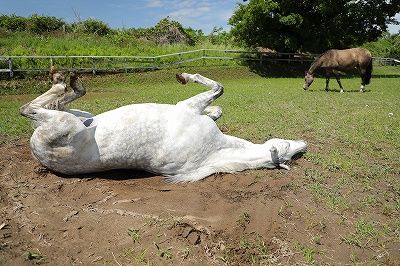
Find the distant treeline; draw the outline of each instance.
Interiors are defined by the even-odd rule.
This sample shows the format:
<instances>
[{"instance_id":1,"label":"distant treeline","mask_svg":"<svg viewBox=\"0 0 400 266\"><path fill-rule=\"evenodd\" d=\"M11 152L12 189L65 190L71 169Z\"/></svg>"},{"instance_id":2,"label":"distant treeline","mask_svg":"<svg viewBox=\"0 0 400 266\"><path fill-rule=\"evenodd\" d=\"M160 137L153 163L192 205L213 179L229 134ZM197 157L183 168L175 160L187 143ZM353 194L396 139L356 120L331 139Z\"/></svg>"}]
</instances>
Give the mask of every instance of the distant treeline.
<instances>
[{"instance_id":1,"label":"distant treeline","mask_svg":"<svg viewBox=\"0 0 400 266\"><path fill-rule=\"evenodd\" d=\"M156 26L147 28L112 29L105 23L101 21L93 19L89 19L82 21L71 23L67 23L60 19L53 16L46 16L34 14L26 18L15 14L11 15L0 15L0 29L12 32L26 32L40 35L73 33L87 35L93 35L102 37L107 36L112 36L119 39L122 43L134 39L143 39L151 41L157 44L174 44L178 43L193 46L202 42L207 41L213 44L218 44L227 43L231 38L230 34L224 31L220 28L215 27L209 35L205 36L202 30L195 30L191 28L184 28L179 22L169 19L169 17L160 20Z\"/></svg>"},{"instance_id":2,"label":"distant treeline","mask_svg":"<svg viewBox=\"0 0 400 266\"><path fill-rule=\"evenodd\" d=\"M202 30L197 30L190 28L184 28L179 22L172 20L167 17L159 21L155 26L148 28L111 29L105 22L93 19L69 23L53 16L46 16L35 14L28 17L14 15L0 15L0 55L54 55L62 53L63 55L160 55L166 52L175 52L191 50L195 47L200 48L218 48L224 47L228 49L255 49L255 47L243 47L243 42L237 42L230 32L223 31L223 29L215 27L210 34L205 35ZM375 42L365 43L361 46L369 49L374 57L381 57L400 58L400 33L394 34L385 33ZM92 39L87 45L82 45L81 41ZM105 54L110 50L115 51L111 54ZM176 49L165 48L173 45ZM51 47L54 43L58 47ZM37 39L26 40L33 37ZM151 54L146 53L151 49ZM154 52L157 48L160 52ZM74 46L75 41L79 42Z\"/></svg>"}]
</instances>

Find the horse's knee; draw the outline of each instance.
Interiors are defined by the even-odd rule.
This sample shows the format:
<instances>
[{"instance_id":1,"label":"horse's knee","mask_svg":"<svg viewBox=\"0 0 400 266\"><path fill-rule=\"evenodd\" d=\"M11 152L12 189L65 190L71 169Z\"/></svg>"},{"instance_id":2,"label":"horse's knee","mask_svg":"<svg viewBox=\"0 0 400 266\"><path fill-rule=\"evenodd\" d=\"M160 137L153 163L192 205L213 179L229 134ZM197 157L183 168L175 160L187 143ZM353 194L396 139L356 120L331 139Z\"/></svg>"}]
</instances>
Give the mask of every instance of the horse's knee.
<instances>
[{"instance_id":1,"label":"horse's knee","mask_svg":"<svg viewBox=\"0 0 400 266\"><path fill-rule=\"evenodd\" d=\"M33 118L33 116L35 113L36 112L32 110L31 106L31 102L28 103L24 105L19 108L19 112L21 115L29 118Z\"/></svg>"},{"instance_id":2,"label":"horse's knee","mask_svg":"<svg viewBox=\"0 0 400 266\"><path fill-rule=\"evenodd\" d=\"M224 92L224 88L222 84L218 82L215 82L215 84L213 88L214 91L217 92L216 98L217 96L217 98L220 97Z\"/></svg>"},{"instance_id":3,"label":"horse's knee","mask_svg":"<svg viewBox=\"0 0 400 266\"><path fill-rule=\"evenodd\" d=\"M222 116L222 108L218 106L209 106L205 108L204 112L206 112L208 116L214 120L215 121Z\"/></svg>"}]
</instances>

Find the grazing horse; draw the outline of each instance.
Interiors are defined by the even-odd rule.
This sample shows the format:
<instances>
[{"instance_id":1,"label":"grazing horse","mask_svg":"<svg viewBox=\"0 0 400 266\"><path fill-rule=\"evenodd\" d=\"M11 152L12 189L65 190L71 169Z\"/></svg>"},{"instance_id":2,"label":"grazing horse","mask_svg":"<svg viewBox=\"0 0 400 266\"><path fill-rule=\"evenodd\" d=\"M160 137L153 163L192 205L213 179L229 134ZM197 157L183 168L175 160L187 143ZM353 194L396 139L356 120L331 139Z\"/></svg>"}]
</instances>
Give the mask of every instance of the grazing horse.
<instances>
[{"instance_id":1,"label":"grazing horse","mask_svg":"<svg viewBox=\"0 0 400 266\"><path fill-rule=\"evenodd\" d=\"M365 85L369 84L370 82L372 70L372 58L370 53L368 50L361 48L351 48L353 49L340 50L332 49L327 51L318 57L311 65L309 69L306 73L303 88L305 91L310 86L314 79L314 72L319 69L324 69L326 73L326 91L330 90L329 89L329 85L330 75L334 74L338 83L340 87L340 92L343 92L343 88L340 79L339 75L339 71L345 71L350 70L356 68L358 69L362 80L361 83L360 92L364 92L365 88Z\"/></svg>"},{"instance_id":2,"label":"grazing horse","mask_svg":"<svg viewBox=\"0 0 400 266\"><path fill-rule=\"evenodd\" d=\"M215 122L222 114L221 108L214 106L210 109L209 105L223 93L223 86L219 83L198 74L176 73L177 80L183 84L194 82L209 86L209 90L173 105L148 103L127 105L95 116L83 111L66 109L65 105L85 94L85 89L80 79L74 74L70 73L70 86L73 90L67 93L66 79L63 74L51 67L50 75L53 81L52 87L46 92L20 108L20 114L34 120L38 125L29 141L33 155L46 167L55 172L68 175L98 172L114 169L140 169L165 176L169 182L193 182L204 178L214 173L225 172L234 172L250 169L281 167L290 170L286 163L293 155L306 151L306 142L299 140L270 139L263 144L254 144L248 141L224 134L220 131Z\"/></svg>"}]
</instances>

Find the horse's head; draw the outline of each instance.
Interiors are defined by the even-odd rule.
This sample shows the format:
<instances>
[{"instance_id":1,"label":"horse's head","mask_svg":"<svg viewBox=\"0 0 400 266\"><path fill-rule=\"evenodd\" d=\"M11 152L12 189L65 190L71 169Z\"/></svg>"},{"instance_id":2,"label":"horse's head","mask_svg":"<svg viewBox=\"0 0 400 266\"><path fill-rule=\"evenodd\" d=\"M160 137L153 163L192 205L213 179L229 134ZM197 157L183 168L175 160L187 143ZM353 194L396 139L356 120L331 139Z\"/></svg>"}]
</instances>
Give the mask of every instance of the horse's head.
<instances>
[{"instance_id":1,"label":"horse's head","mask_svg":"<svg viewBox=\"0 0 400 266\"><path fill-rule=\"evenodd\" d=\"M311 85L314 80L314 77L312 73L311 75L308 71L307 73L306 71L305 78L303 86L303 89L306 90L307 90L310 85Z\"/></svg>"}]
</instances>

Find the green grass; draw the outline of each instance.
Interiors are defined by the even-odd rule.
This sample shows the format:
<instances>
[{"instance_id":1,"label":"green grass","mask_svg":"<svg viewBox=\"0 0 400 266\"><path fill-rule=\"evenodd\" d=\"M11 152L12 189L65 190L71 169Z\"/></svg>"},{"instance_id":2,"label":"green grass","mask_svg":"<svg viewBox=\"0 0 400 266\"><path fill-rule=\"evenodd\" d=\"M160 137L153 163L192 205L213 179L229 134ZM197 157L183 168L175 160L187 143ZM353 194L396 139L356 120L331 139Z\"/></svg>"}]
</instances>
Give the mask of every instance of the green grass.
<instances>
[{"instance_id":1,"label":"green grass","mask_svg":"<svg viewBox=\"0 0 400 266\"><path fill-rule=\"evenodd\" d=\"M167 103L173 104L203 91L205 87L198 84L179 85L175 80L174 71L198 72L222 83L226 93L213 104L223 107L223 116L216 122L223 132L258 143L270 138L305 139L308 143L308 150L304 157L307 162L303 177L281 188L297 193L310 192L310 198L307 231L311 234L315 224L325 222L323 217L317 217L313 210L322 209L339 214L341 219L336 226L346 228L349 232L340 236L342 242L352 248L364 249L382 247L386 243L399 241L398 227L400 223L400 104L400 90L399 86L400 68L392 67L375 67L373 78L365 93L358 92L360 78L345 76L342 80L345 92L339 93L337 84L332 79L331 86L334 91L324 92L325 79L318 77L308 91L303 91L302 86L303 80L302 76L285 78L269 76L263 77L245 67L207 68L200 67L131 74L105 75L95 76L89 75L81 77L87 89L87 96L73 103L71 107L85 110L97 114L126 104L146 102ZM32 133L31 122L18 114L18 108L24 103L34 98L35 86L35 80L30 80L34 83L24 89L33 95L14 95L0 96L0 136L3 142ZM324 241L310 236L312 245L308 244L296 249L301 252L308 263L318 264L317 257L320 251L315 247ZM249 262L261 259L254 256L254 249L260 254L259 240L253 236L247 236L241 243ZM226 262L233 261L234 252L229 249L221 259ZM160 255L168 259L171 251L166 247L159 247ZM243 220L244 226L251 217L244 211ZM131 231L133 237L138 238L140 232Z\"/></svg>"},{"instance_id":2,"label":"green grass","mask_svg":"<svg viewBox=\"0 0 400 266\"><path fill-rule=\"evenodd\" d=\"M400 133L400 107L398 103L400 96L397 78L373 78L365 93L358 93L359 78L343 79L346 93L324 92L324 79L317 78L309 91L302 91L302 78L263 78L243 68L209 68L183 69L188 72L199 72L221 82L225 88L225 94L214 103L221 106L224 112L218 123L223 132L256 142L262 142L266 139L275 137L305 139L309 144L309 151L305 158L329 172L344 172L351 178L363 180L366 187L376 179L380 179L390 173L396 173L400 167L399 163ZM167 103L175 103L205 90L205 87L197 84L180 85L175 81L174 70L152 72L98 76L87 75L82 78L88 91L85 97L73 103L70 107L86 110L96 114L127 104L146 102ZM0 128L0 136L10 136L29 135L32 131L31 122L18 114L18 108L24 103L34 98L36 95L14 95L0 97L0 114L2 121ZM386 70L393 75L394 68L376 68L374 72L383 77ZM338 86L332 82L331 87ZM26 91L31 92L29 87Z\"/></svg>"}]
</instances>

